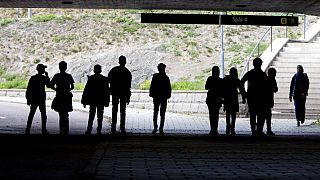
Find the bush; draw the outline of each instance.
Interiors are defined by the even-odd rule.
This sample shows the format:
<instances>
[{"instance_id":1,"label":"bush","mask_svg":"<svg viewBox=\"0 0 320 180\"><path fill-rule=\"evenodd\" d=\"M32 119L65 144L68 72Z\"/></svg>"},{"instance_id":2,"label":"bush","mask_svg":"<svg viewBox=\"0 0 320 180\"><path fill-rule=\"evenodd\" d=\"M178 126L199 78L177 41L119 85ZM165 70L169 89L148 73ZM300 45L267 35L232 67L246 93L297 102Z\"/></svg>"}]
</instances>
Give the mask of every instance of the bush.
<instances>
[{"instance_id":1,"label":"bush","mask_svg":"<svg viewBox=\"0 0 320 180\"><path fill-rule=\"evenodd\" d=\"M1 83L0 84L0 89L26 89L27 87L27 82L28 84L27 80L26 80L22 78L14 78L16 79L12 79L12 80Z\"/></svg>"},{"instance_id":2,"label":"bush","mask_svg":"<svg viewBox=\"0 0 320 180\"><path fill-rule=\"evenodd\" d=\"M47 15L37 15L32 17L32 20L35 22L47 22L53 20L57 18L55 14L49 14Z\"/></svg>"},{"instance_id":3,"label":"bush","mask_svg":"<svg viewBox=\"0 0 320 180\"><path fill-rule=\"evenodd\" d=\"M14 22L14 20L9 18L4 18L6 19L0 19L0 26L5 26L13 22Z\"/></svg>"}]
</instances>

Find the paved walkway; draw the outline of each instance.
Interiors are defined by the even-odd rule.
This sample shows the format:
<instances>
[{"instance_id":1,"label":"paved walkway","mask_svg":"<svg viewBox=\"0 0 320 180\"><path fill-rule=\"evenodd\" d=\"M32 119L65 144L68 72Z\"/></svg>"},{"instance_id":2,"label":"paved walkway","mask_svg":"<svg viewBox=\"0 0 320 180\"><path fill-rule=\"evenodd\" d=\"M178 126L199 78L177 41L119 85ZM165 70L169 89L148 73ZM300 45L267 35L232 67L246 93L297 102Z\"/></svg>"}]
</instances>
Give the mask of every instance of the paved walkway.
<instances>
[{"instance_id":1,"label":"paved walkway","mask_svg":"<svg viewBox=\"0 0 320 180\"><path fill-rule=\"evenodd\" d=\"M115 135L105 135L99 138L95 136L89 137L101 141L88 161L84 160L81 162L87 162L82 172L74 171L80 179L190 179L316 179L320 179L320 126L310 124L316 120L308 120L301 127L297 127L294 119L273 119L273 128L278 137L250 138L249 118L239 118L236 124L238 136L224 136L212 137L207 135L209 131L209 124L207 115L195 115L168 113L165 126L166 136L151 136L152 124L152 111L141 109L127 109L127 136ZM64 176L65 169L51 169L50 161L46 161L46 176L40 174L42 166L26 171L33 177L46 177L46 179L56 179L55 174L59 174L59 179L70 179L71 174ZM70 119L71 134L83 134L86 123L85 117L82 121ZM111 108L108 107L105 114L104 132L110 133L110 124ZM19 103L25 103L24 98L16 98L0 97L0 101ZM60 145L60 139L55 140L57 136L51 135L55 143L46 145L48 150L51 146L66 147ZM30 160L21 156L19 167L27 167ZM51 158L45 151L39 150L37 156L41 165L42 156ZM224 119L220 117L219 130L223 135L225 126ZM89 111L82 107L80 103L74 102L74 108L79 111ZM60 158L62 165L66 154L62 152L59 156L55 154L55 160ZM22 121L9 128L25 127L25 121ZM56 122L48 125L48 129L56 128ZM35 123L35 129L40 130L40 123ZM76 158L69 163L79 163ZM20 171L11 168L13 174ZM5 152L14 157L15 153ZM78 145L83 149L88 145ZM87 113L80 113L81 116L87 116ZM78 156L82 159L87 157L83 155ZM12 162L12 167L16 166L16 162ZM7 133L3 128L0 133ZM27 164L20 164L26 160ZM51 154L56 151L47 151ZM30 136L32 138L42 136ZM31 142L38 144L36 140ZM13 178L10 174L7 178ZM19 132L24 133L22 128ZM76 150L82 154L86 153ZM38 116L36 120L40 121Z\"/></svg>"},{"instance_id":2,"label":"paved walkway","mask_svg":"<svg viewBox=\"0 0 320 180\"><path fill-rule=\"evenodd\" d=\"M176 134L208 134L209 130L209 120L207 114L185 114L169 113L166 114L165 129L165 133ZM311 124L316 120L308 120L301 126L297 128L295 119L273 119L272 122L273 131L278 135L320 135L320 126ZM127 108L127 116L126 127L128 133L151 133L153 126L152 118L153 114L152 110ZM237 118L236 129L237 134L244 135L250 134L250 127L249 118ZM82 134L85 130L86 124L86 120L73 120L71 115L70 124L71 133ZM105 118L103 132L110 133L111 113L111 107L105 108ZM0 97L0 101L7 102L21 103L26 104L26 100L24 98L12 97ZM88 106L86 109L78 102L74 102L73 105L76 111L88 112ZM224 117L220 117L219 126L219 132L224 135L225 129L225 121ZM48 128L50 131L50 124L55 128L54 132L58 134L57 126L57 122L52 122L48 119ZM26 121L15 125L14 126L24 127L18 132L23 133ZM39 115L36 115L35 122L39 122L35 124L36 128L40 129L40 125ZM50 105L52 101L48 101L47 104ZM83 116L87 116L84 112ZM16 127L8 127L13 129ZM6 131L3 128L2 131Z\"/></svg>"}]
</instances>

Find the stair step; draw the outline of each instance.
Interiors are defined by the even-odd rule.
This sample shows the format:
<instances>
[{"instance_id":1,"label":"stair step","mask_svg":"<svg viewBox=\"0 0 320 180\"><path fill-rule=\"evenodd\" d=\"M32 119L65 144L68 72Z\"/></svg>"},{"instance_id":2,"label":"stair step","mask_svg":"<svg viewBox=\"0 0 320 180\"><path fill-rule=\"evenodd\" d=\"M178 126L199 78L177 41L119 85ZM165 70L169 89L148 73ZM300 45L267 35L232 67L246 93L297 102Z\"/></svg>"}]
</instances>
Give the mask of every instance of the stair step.
<instances>
[{"instance_id":1,"label":"stair step","mask_svg":"<svg viewBox=\"0 0 320 180\"><path fill-rule=\"evenodd\" d=\"M278 56L275 60L275 61L280 62L287 62L289 64L296 64L296 65L300 64L304 63L302 64L314 63L318 63L320 62L320 58L318 57L308 57L307 59L304 57L283 57L285 56L280 57Z\"/></svg>"},{"instance_id":2,"label":"stair step","mask_svg":"<svg viewBox=\"0 0 320 180\"><path fill-rule=\"evenodd\" d=\"M298 64L296 63L287 62L281 61L274 61L271 66L274 66L276 69L281 67L296 68ZM320 68L320 60L310 63L303 64L304 69L306 69L306 70L310 68Z\"/></svg>"},{"instance_id":3,"label":"stair step","mask_svg":"<svg viewBox=\"0 0 320 180\"><path fill-rule=\"evenodd\" d=\"M279 55L279 57L294 58L319 58L320 60L320 53L314 54L306 53L308 54L304 54L297 52L299 53L294 53L280 52ZM319 48L320 50L320 47Z\"/></svg>"},{"instance_id":4,"label":"stair step","mask_svg":"<svg viewBox=\"0 0 320 180\"><path fill-rule=\"evenodd\" d=\"M311 42L313 43L287 43L286 47L297 47L310 48L315 47L313 48L317 48L319 47L320 49L320 43L316 42Z\"/></svg>"},{"instance_id":5,"label":"stair step","mask_svg":"<svg viewBox=\"0 0 320 180\"><path fill-rule=\"evenodd\" d=\"M275 111L272 115L272 118L275 119L293 119L292 123L296 124L294 123L296 123L295 118L295 114L293 113L277 113ZM320 119L320 115L318 114L306 114L305 118L308 120L316 120Z\"/></svg>"},{"instance_id":6,"label":"stair step","mask_svg":"<svg viewBox=\"0 0 320 180\"><path fill-rule=\"evenodd\" d=\"M319 47L312 47L305 49L307 48L301 47L283 47L283 48L282 52L285 53L292 53L307 54L309 53L314 54L320 54L319 49Z\"/></svg>"}]
</instances>

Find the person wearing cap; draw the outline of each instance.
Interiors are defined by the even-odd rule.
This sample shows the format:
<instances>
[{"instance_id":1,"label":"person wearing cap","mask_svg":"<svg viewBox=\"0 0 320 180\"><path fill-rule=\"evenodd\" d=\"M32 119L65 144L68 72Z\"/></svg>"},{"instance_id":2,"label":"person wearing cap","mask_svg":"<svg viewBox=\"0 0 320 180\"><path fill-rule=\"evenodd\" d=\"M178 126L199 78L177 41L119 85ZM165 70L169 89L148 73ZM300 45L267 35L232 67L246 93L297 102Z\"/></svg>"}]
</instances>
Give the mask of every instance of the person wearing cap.
<instances>
[{"instance_id":1,"label":"person wearing cap","mask_svg":"<svg viewBox=\"0 0 320 180\"><path fill-rule=\"evenodd\" d=\"M47 72L45 70L46 66L42 64L38 64L36 68L36 69L38 73L32 76L29 80L26 92L27 105L31 106L30 107L30 111L28 116L27 125L25 132L25 134L30 134L30 131L33 119L37 108L39 107L40 113L41 111L42 130L42 134L48 134L48 132L46 128L47 119L46 110L46 97L45 86L50 87L50 79Z\"/></svg>"},{"instance_id":2,"label":"person wearing cap","mask_svg":"<svg viewBox=\"0 0 320 180\"><path fill-rule=\"evenodd\" d=\"M110 99L109 86L107 77L101 75L102 70L100 65L98 64L94 66L94 74L90 76L88 76L88 80L85 86L82 96L81 102L85 108L87 104L88 105L90 106L88 123L86 132L84 133L87 135L91 135L92 127L94 119L96 113L97 111L97 123L98 121L97 130L97 135L101 135L103 117L104 111L104 107L108 107L109 105Z\"/></svg>"},{"instance_id":3,"label":"person wearing cap","mask_svg":"<svg viewBox=\"0 0 320 180\"><path fill-rule=\"evenodd\" d=\"M272 109L274 106L274 93L278 92L278 88L276 78L275 79L276 75L277 72L275 68L272 67L268 69L267 84L267 91L268 91L266 95L267 97L267 105L266 114L265 118L266 118L267 131L267 135L269 135L274 136L275 134L272 130L271 125L272 113Z\"/></svg>"},{"instance_id":4,"label":"person wearing cap","mask_svg":"<svg viewBox=\"0 0 320 180\"><path fill-rule=\"evenodd\" d=\"M171 96L171 90L172 92L170 80L165 71L166 65L162 63L159 63L157 67L159 73L157 73L153 74L149 91L149 96L153 98L154 108L153 120L154 128L152 132L152 134L156 134L158 128L157 120L159 109L160 106L160 125L159 129L160 135L164 135L163 127L164 129L165 118L165 114L167 106L167 101Z\"/></svg>"},{"instance_id":5,"label":"person wearing cap","mask_svg":"<svg viewBox=\"0 0 320 180\"><path fill-rule=\"evenodd\" d=\"M53 100L51 108L55 110L55 111L59 113L59 123L60 135L68 135L69 133L69 112L73 111L72 102L73 93L70 91L74 89L74 80L71 74L66 73L67 68L67 64L64 60L59 63L59 67L60 73L55 74L51 81L51 88L56 91L56 95L54 99Z\"/></svg>"},{"instance_id":6,"label":"person wearing cap","mask_svg":"<svg viewBox=\"0 0 320 180\"><path fill-rule=\"evenodd\" d=\"M297 73L293 75L290 85L289 99L291 103L292 102L292 98L294 99L295 113L296 114L297 126L300 126L300 123L303 124L305 120L305 113L306 107L305 109L306 98L308 94L309 86L309 80L307 75L304 71L303 67L300 65L298 65L297 68Z\"/></svg>"},{"instance_id":7,"label":"person wearing cap","mask_svg":"<svg viewBox=\"0 0 320 180\"><path fill-rule=\"evenodd\" d=\"M121 134L126 134L125 124L126 116L126 107L130 102L131 90L131 86L132 76L130 71L125 67L126 63L126 57L122 55L119 58L119 66L113 67L110 71L108 75L108 76L110 87L112 98L112 116L111 133L114 134L116 133L117 115L119 102L120 104L120 126Z\"/></svg>"}]
</instances>

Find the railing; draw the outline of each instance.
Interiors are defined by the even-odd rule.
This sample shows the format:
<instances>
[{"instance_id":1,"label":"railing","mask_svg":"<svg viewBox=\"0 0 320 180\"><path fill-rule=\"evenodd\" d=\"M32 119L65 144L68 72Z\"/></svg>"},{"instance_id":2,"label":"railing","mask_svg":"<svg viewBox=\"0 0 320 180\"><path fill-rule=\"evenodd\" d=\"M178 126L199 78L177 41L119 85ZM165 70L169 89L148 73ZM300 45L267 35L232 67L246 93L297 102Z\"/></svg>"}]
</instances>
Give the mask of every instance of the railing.
<instances>
[{"instance_id":1,"label":"railing","mask_svg":"<svg viewBox=\"0 0 320 180\"><path fill-rule=\"evenodd\" d=\"M244 62L244 67L241 74L241 78L243 77L245 73L249 71L249 65L255 54L256 50L258 50L258 52L256 56L254 57L258 57L262 54L260 54L260 50L259 48L262 41L268 33L269 31L270 33L270 44L271 53L273 49L272 47L273 43L272 45L273 37L272 26L265 31L263 35L259 40L250 54L246 59ZM304 17L303 28L303 39L307 38L306 37L307 25L307 16L304 14L295 14L298 16L302 16ZM288 27L286 27L285 34L286 39L288 35Z\"/></svg>"},{"instance_id":2,"label":"railing","mask_svg":"<svg viewBox=\"0 0 320 180\"><path fill-rule=\"evenodd\" d=\"M249 64L254 55L254 54L257 48L258 52L258 56L260 56L260 49L259 49L261 41L262 41L269 31L271 31L271 35L272 33L272 26L268 28L263 35L259 40L250 54L246 60L244 64L244 66L243 70L241 74L241 78L243 77L245 73L249 71ZM271 37L271 39L272 42L272 39ZM272 52L272 47L271 50ZM271 36L272 37L272 34ZM271 43L273 42L270 43L273 44Z\"/></svg>"}]
</instances>

